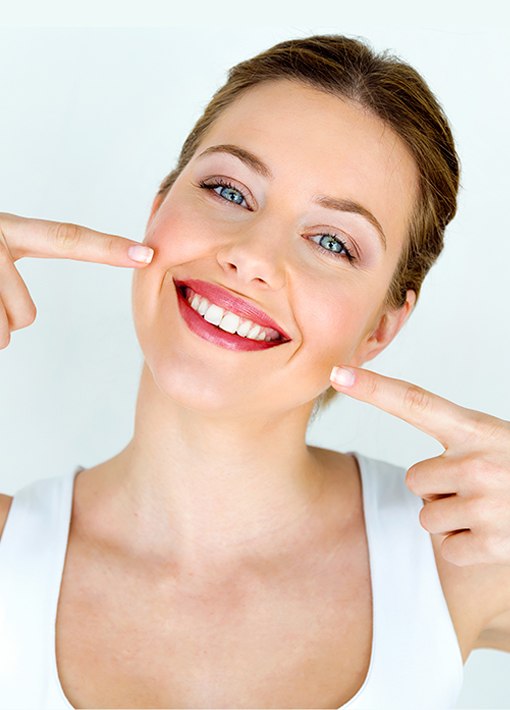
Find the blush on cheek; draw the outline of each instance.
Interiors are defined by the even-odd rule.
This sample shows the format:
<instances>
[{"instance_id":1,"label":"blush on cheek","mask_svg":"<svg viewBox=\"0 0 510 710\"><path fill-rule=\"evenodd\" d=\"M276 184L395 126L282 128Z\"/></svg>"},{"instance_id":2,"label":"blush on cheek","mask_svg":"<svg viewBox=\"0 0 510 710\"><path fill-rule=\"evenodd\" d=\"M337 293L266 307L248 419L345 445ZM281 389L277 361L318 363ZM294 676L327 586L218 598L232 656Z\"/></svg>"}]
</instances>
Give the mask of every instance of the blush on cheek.
<instances>
[{"instance_id":1,"label":"blush on cheek","mask_svg":"<svg viewBox=\"0 0 510 710\"><path fill-rule=\"evenodd\" d=\"M176 209L168 210L166 214L154 220L147 231L146 242L155 249L164 263L179 263L193 260L199 258L211 247L212 241L209 231L211 226L207 228L197 220Z\"/></svg>"},{"instance_id":2,"label":"blush on cheek","mask_svg":"<svg viewBox=\"0 0 510 710\"><path fill-rule=\"evenodd\" d=\"M313 328L314 340L320 353L321 359L325 367L330 361L341 362L348 362L356 351L362 338L366 322L367 314L353 296L345 292L341 298L337 297L323 300L322 312L314 311Z\"/></svg>"}]
</instances>

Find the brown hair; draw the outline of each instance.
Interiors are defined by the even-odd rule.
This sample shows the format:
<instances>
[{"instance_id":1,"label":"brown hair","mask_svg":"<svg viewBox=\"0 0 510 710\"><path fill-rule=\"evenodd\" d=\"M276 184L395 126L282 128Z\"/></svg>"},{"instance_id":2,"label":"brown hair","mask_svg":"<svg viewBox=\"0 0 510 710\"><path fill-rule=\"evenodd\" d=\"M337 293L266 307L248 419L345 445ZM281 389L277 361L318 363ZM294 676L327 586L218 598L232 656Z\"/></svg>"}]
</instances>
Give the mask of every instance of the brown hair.
<instances>
[{"instance_id":1,"label":"brown hair","mask_svg":"<svg viewBox=\"0 0 510 710\"><path fill-rule=\"evenodd\" d=\"M409 235L392 278L383 306L392 309L404 305L407 289L414 290L418 299L423 280L443 249L444 230L456 213L460 171L460 163L447 117L438 101L420 74L413 68L387 50L377 53L364 41L340 35L315 35L310 37L286 40L231 68L226 83L217 90L183 144L176 168L162 180L157 195L164 197L193 156L207 131L226 108L251 87L268 80L291 79L342 98L350 99L380 118L401 138L414 157L419 175L419 196L409 223ZM316 399L312 417L335 397L336 390L330 387Z\"/></svg>"}]
</instances>

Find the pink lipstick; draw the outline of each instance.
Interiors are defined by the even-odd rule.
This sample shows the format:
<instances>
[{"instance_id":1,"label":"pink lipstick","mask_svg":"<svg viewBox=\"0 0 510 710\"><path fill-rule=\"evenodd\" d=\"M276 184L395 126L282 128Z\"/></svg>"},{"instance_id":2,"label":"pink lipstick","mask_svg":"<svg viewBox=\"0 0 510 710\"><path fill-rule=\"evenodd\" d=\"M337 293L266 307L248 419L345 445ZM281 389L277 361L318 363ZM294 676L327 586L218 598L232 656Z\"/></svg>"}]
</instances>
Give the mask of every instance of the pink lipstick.
<instances>
[{"instance_id":1,"label":"pink lipstick","mask_svg":"<svg viewBox=\"0 0 510 710\"><path fill-rule=\"evenodd\" d=\"M230 333L207 321L189 305L185 295L185 286L189 285L194 291L197 285L206 283L191 279L186 281L175 281L179 310L183 318L190 329L202 338L227 349L244 351L253 350L263 350L281 345L291 339L280 339L273 341L259 341L240 336L235 333ZM243 318L251 319L261 325L274 329L281 333L283 338L283 331L267 316L250 304L239 300L227 293L228 297L228 304L226 303L227 297L219 298L209 290L209 295L203 292L206 289L202 288L196 292L205 296L217 305L233 312ZM240 313L241 308L238 303L241 303L244 313ZM234 308L230 298L234 299ZM262 317L257 316L260 312Z\"/></svg>"},{"instance_id":2,"label":"pink lipstick","mask_svg":"<svg viewBox=\"0 0 510 710\"><path fill-rule=\"evenodd\" d=\"M215 284L200 280L191 278L186 280L174 280L175 284L178 289L188 286L196 293L207 298L210 302L215 304L226 310L230 311L242 318L250 320L262 326L277 330L284 341L292 340L275 321L253 304L238 297L226 290Z\"/></svg>"}]
</instances>

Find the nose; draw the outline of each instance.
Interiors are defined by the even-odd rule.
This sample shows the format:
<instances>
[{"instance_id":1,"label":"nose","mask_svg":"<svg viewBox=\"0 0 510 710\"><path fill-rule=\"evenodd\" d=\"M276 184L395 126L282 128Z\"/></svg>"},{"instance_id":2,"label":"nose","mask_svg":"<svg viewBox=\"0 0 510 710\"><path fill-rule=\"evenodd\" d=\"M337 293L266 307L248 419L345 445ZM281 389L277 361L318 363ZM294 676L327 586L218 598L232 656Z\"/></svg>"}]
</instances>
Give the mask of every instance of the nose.
<instances>
[{"instance_id":1,"label":"nose","mask_svg":"<svg viewBox=\"0 0 510 710\"><path fill-rule=\"evenodd\" d=\"M239 281L247 283L257 281L273 290L281 289L285 283L285 270L282 255L282 239L278 239L278 229L270 228L266 220L263 227L260 221L257 225L243 225L240 230L230 235L228 242L222 245L217 252L217 261L228 275L232 276L235 272Z\"/></svg>"}]
</instances>

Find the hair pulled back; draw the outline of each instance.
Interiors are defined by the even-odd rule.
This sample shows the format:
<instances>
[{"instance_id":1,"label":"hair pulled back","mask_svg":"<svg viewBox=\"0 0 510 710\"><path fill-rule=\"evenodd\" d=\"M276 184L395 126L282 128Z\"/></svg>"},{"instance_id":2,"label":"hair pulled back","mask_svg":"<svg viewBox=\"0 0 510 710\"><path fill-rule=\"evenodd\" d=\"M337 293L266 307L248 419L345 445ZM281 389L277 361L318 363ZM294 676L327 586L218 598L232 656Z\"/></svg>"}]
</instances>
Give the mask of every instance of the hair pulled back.
<instances>
[{"instance_id":1,"label":"hair pulled back","mask_svg":"<svg viewBox=\"0 0 510 710\"><path fill-rule=\"evenodd\" d=\"M414 158L418 172L418 198L409 223L409 233L386 295L384 306L393 309L404 304L408 288L414 290L418 299L423 280L443 249L445 229L456 213L460 173L460 164L448 120L440 104L420 74L411 66L386 50L377 53L365 41L336 34L325 34L283 41L230 68L227 80L215 93L184 142L176 166L162 181L157 196L164 197L193 156L208 130L228 106L249 89L266 81L278 79L291 79L342 98L351 100L381 119L400 137ZM330 387L317 398L312 417L334 397L336 390Z\"/></svg>"}]
</instances>

